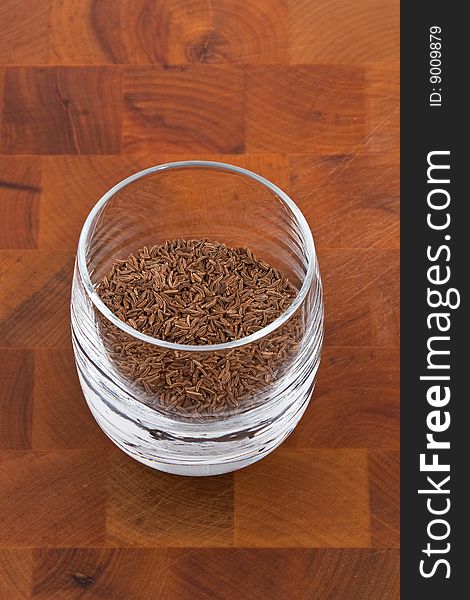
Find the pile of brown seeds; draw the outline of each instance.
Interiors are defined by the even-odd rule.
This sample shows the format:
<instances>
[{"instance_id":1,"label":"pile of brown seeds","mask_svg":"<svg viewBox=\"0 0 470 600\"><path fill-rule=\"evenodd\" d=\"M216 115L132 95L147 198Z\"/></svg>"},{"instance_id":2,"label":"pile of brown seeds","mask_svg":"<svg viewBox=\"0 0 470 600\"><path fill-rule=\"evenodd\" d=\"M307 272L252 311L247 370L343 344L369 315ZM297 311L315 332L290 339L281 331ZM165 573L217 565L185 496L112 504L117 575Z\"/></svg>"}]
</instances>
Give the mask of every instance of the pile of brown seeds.
<instances>
[{"instance_id":1,"label":"pile of brown seeds","mask_svg":"<svg viewBox=\"0 0 470 600\"><path fill-rule=\"evenodd\" d=\"M205 240L173 240L159 246L144 247L124 260L116 260L110 272L99 284L97 291L106 306L131 327L155 338L185 345L208 345L228 342L250 335L273 321L285 311L295 298L296 290L282 273L258 258L247 248L231 248L217 242ZM280 376L286 357L294 352L300 337L299 318L290 321L259 341L228 350L215 352L208 351L196 352L169 350L134 339L108 322L102 321L101 326L107 350L120 373L147 391L146 403L181 417L206 417L230 414Z\"/></svg>"}]
</instances>

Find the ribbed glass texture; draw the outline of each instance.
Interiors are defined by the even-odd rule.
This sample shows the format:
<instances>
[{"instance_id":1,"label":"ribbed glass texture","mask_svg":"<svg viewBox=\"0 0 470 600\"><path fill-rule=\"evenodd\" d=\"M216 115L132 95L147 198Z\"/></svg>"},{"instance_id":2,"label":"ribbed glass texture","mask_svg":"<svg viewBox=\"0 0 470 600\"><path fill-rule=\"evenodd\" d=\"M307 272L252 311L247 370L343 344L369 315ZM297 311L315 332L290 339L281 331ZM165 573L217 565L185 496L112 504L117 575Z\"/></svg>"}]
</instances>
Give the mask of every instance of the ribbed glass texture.
<instances>
[{"instance_id":1,"label":"ribbed glass texture","mask_svg":"<svg viewBox=\"0 0 470 600\"><path fill-rule=\"evenodd\" d=\"M85 222L80 238L73 282L71 306L72 336L77 368L85 398L98 424L117 446L139 461L159 470L186 475L212 475L231 471L255 462L276 448L295 427L308 405L315 383L323 338L323 301L321 281L312 235L304 217L292 200L278 187L252 172L226 164L203 161L185 161L156 166L131 176L114 187L97 203ZM122 259L143 246L152 246L172 239L209 239L235 247L249 247L254 254L286 275L297 290L297 295L290 307L273 322L250 336L224 344L193 346L176 344L144 335L121 321L101 302L95 288L116 259ZM254 385L252 393L237 407L210 417L184 418L172 407L164 408L116 362L112 348L118 338L122 344L122 354L137 352L151 361L163 356L170 362L197 360L202 366L217 364L222 357L243 364L261 349L269 362L269 352L277 351L275 376L263 385ZM296 335L294 342L284 357L283 345L286 335ZM247 375L244 370L238 376L257 377L255 368Z\"/></svg>"}]
</instances>

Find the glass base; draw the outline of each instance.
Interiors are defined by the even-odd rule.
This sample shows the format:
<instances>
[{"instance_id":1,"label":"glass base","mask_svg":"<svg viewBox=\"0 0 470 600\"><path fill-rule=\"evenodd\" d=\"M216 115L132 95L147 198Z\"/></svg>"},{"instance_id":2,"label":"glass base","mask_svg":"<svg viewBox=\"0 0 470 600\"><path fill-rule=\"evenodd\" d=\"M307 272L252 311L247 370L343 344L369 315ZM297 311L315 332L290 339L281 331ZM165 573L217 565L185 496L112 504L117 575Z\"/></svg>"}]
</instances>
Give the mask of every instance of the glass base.
<instances>
[{"instance_id":1,"label":"glass base","mask_svg":"<svg viewBox=\"0 0 470 600\"><path fill-rule=\"evenodd\" d=\"M149 423L147 419L156 419L155 411L144 405L139 403L138 409L140 416L132 415L119 411L113 401L114 397L97 393L96 379L92 379L92 386L77 362L80 381L86 401L97 423L107 436L123 451L136 460L154 469L183 476L209 476L227 473L249 466L266 456L281 444L293 430L307 408L314 387L316 368L311 375L295 392L296 398L288 398L286 403L287 409L262 423L257 422L256 426L242 425L239 420L226 419L217 424L211 423L209 427L199 424L199 437L195 436L194 424L190 425L174 422L172 432L167 422L165 433L159 430L160 435L155 437L154 423ZM193 427L190 433L187 427Z\"/></svg>"}]
</instances>

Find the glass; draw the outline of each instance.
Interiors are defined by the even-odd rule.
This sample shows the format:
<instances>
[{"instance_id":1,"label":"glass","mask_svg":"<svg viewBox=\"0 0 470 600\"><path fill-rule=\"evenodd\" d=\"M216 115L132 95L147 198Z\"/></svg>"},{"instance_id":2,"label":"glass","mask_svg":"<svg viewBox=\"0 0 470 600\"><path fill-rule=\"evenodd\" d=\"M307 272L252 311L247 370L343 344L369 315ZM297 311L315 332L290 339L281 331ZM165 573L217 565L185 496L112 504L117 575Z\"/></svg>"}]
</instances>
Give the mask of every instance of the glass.
<instances>
[{"instance_id":1,"label":"glass","mask_svg":"<svg viewBox=\"0 0 470 600\"><path fill-rule=\"evenodd\" d=\"M90 212L81 232L73 281L71 306L72 334L77 369L85 398L98 424L114 443L133 458L156 469L182 475L213 475L238 469L259 460L279 445L295 427L307 407L315 382L323 338L323 302L321 282L312 234L303 215L291 199L276 186L257 174L228 164L203 161L182 161L155 166L130 176L107 192ZM246 337L228 343L196 346L176 344L144 335L123 322L106 307L97 294L96 287L117 259L124 259L137 249L180 238L214 240L232 247L246 246L257 256L286 275L297 290L297 296L288 309L269 325ZM214 415L189 416L151 390L142 381L137 381L129 364L164 360L169 369L194 359L205 369L224 364L227 360L246 367L238 373L249 391L239 404ZM230 381L224 376L213 383L230 393ZM264 375L268 364L270 375Z\"/></svg>"}]
</instances>

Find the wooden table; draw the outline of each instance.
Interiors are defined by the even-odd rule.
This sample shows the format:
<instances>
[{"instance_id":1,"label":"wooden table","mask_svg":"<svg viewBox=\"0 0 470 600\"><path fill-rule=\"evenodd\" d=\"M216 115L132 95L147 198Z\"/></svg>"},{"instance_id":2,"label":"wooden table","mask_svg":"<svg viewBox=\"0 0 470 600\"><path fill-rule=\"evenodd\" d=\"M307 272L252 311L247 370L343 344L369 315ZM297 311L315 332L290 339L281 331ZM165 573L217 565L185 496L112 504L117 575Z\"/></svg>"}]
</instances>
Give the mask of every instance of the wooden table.
<instances>
[{"instance_id":1,"label":"wooden table","mask_svg":"<svg viewBox=\"0 0 470 600\"><path fill-rule=\"evenodd\" d=\"M0 5L0 271L0 378L0 599L210 600L386 600L398 598L398 387L399 383L398 90L398 0L30 0L3 0ZM77 382L70 345L68 304L73 263L80 227L89 209L111 185L140 168L182 157L218 159L247 167L273 180L292 195L308 219L316 238L326 293L326 338L322 365L313 402L294 434L266 460L235 474L194 480L151 471L115 449L91 418Z\"/></svg>"}]
</instances>

